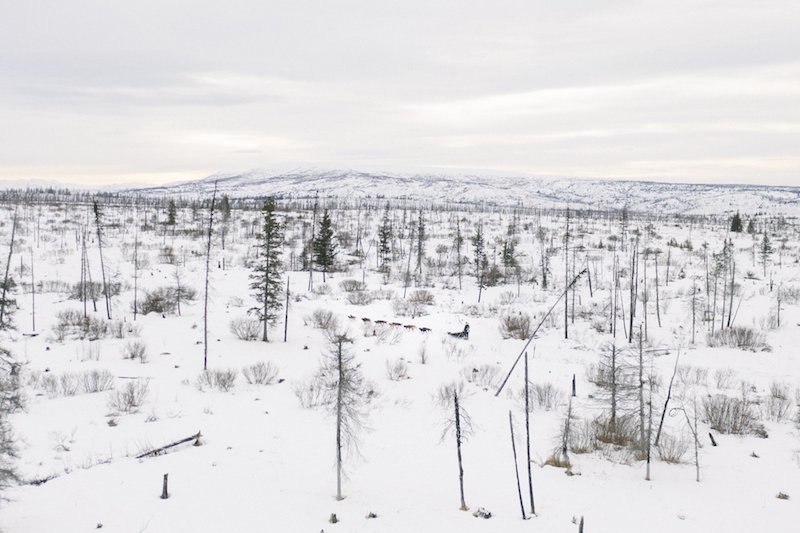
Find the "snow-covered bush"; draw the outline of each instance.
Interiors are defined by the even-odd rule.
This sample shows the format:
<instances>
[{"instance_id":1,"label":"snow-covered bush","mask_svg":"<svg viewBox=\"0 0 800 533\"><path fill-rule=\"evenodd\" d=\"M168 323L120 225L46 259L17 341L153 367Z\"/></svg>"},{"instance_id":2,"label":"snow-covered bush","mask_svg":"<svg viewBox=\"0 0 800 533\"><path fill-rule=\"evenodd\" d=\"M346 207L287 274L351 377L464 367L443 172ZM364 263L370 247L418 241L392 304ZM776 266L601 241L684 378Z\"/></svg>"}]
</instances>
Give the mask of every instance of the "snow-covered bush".
<instances>
[{"instance_id":1,"label":"snow-covered bush","mask_svg":"<svg viewBox=\"0 0 800 533\"><path fill-rule=\"evenodd\" d=\"M262 323L257 319L253 317L241 317L231 320L229 326L230 330L239 340L248 341L254 341L259 339L262 331Z\"/></svg>"},{"instance_id":2,"label":"snow-covered bush","mask_svg":"<svg viewBox=\"0 0 800 533\"><path fill-rule=\"evenodd\" d=\"M259 362L246 366L242 369L242 373L249 384L253 384L268 385L274 382L278 373L278 367L271 362Z\"/></svg>"},{"instance_id":3,"label":"snow-covered bush","mask_svg":"<svg viewBox=\"0 0 800 533\"><path fill-rule=\"evenodd\" d=\"M660 460L669 463L678 464L682 463L684 457L688 451L691 444L689 440L683 437L674 437L666 433L662 433L660 437L658 446L655 449Z\"/></svg>"},{"instance_id":4,"label":"snow-covered bush","mask_svg":"<svg viewBox=\"0 0 800 533\"><path fill-rule=\"evenodd\" d=\"M349 293L354 292L361 292L366 291L367 288L365 283L354 279L344 279L339 284L340 288L345 292Z\"/></svg>"},{"instance_id":5,"label":"snow-covered bush","mask_svg":"<svg viewBox=\"0 0 800 533\"><path fill-rule=\"evenodd\" d=\"M101 392L113 388L114 382L114 377L108 370L92 370L84 372L81 376L81 384L84 392L91 393Z\"/></svg>"},{"instance_id":6,"label":"snow-covered bush","mask_svg":"<svg viewBox=\"0 0 800 533\"><path fill-rule=\"evenodd\" d=\"M702 406L702 419L713 429L721 433L742 435L747 434L765 435L765 430L758 422L752 404L746 399L740 399L721 394L704 398Z\"/></svg>"},{"instance_id":7,"label":"snow-covered bush","mask_svg":"<svg viewBox=\"0 0 800 533\"><path fill-rule=\"evenodd\" d=\"M769 346L766 342L766 336L764 332L749 327L741 326L735 326L733 327L719 330L714 333L707 336L707 344L711 347L727 347L736 348L753 351L760 351L769 350Z\"/></svg>"},{"instance_id":8,"label":"snow-covered bush","mask_svg":"<svg viewBox=\"0 0 800 533\"><path fill-rule=\"evenodd\" d=\"M202 371L197 379L197 386L199 390L204 392L208 390L215 389L224 392L228 392L234 388L238 372L234 369L216 369Z\"/></svg>"},{"instance_id":9,"label":"snow-covered bush","mask_svg":"<svg viewBox=\"0 0 800 533\"><path fill-rule=\"evenodd\" d=\"M132 360L139 359L142 364L146 363L148 359L148 354L146 344L142 341L130 341L123 347L123 358Z\"/></svg>"},{"instance_id":10,"label":"snow-covered bush","mask_svg":"<svg viewBox=\"0 0 800 533\"><path fill-rule=\"evenodd\" d=\"M107 401L108 406L112 413L136 413L145 401L149 393L149 379L136 379L127 382L122 388L112 391L109 395Z\"/></svg>"},{"instance_id":11,"label":"snow-covered bush","mask_svg":"<svg viewBox=\"0 0 800 533\"><path fill-rule=\"evenodd\" d=\"M484 364L476 367L470 365L461 369L461 374L465 381L472 383L482 388L491 388L495 387L499 384L500 370L496 365L488 364Z\"/></svg>"},{"instance_id":12,"label":"snow-covered bush","mask_svg":"<svg viewBox=\"0 0 800 533\"><path fill-rule=\"evenodd\" d=\"M509 313L500 317L500 333L504 339L512 338L522 340L527 340L530 336L532 332L532 321L530 315L522 312L516 313Z\"/></svg>"},{"instance_id":13,"label":"snow-covered bush","mask_svg":"<svg viewBox=\"0 0 800 533\"><path fill-rule=\"evenodd\" d=\"M408 364L402 359L398 359L392 362L386 360L386 374L388 379L392 381L400 381L408 378Z\"/></svg>"},{"instance_id":14,"label":"snow-covered bush","mask_svg":"<svg viewBox=\"0 0 800 533\"><path fill-rule=\"evenodd\" d=\"M324 393L324 389L322 381L316 377L313 377L294 384L292 388L300 404L304 408L309 409L314 408L322 404Z\"/></svg>"}]
</instances>

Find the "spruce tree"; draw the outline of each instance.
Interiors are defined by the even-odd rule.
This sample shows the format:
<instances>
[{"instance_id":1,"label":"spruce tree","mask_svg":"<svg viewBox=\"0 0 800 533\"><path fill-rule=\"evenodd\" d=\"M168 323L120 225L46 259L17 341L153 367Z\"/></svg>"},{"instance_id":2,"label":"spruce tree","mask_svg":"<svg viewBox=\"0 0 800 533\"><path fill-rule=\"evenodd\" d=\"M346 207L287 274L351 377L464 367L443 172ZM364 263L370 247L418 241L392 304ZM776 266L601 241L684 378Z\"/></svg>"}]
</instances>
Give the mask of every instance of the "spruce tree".
<instances>
[{"instance_id":1,"label":"spruce tree","mask_svg":"<svg viewBox=\"0 0 800 533\"><path fill-rule=\"evenodd\" d=\"M389 205L387 202L382 223L378 231L378 241L379 269L385 276L387 279L390 270L391 248L391 243L393 236L391 220L389 216Z\"/></svg>"},{"instance_id":2,"label":"spruce tree","mask_svg":"<svg viewBox=\"0 0 800 533\"><path fill-rule=\"evenodd\" d=\"M480 302L481 293L482 293L484 273L488 265L488 261L485 252L485 244L484 235L481 222L476 227L475 233L471 239L473 247L474 256L475 274L479 289L478 302Z\"/></svg>"},{"instance_id":3,"label":"spruce tree","mask_svg":"<svg viewBox=\"0 0 800 533\"><path fill-rule=\"evenodd\" d=\"M173 199L170 199L168 204L167 213L167 220L166 224L173 227L176 223L177 212L176 205Z\"/></svg>"},{"instance_id":4,"label":"spruce tree","mask_svg":"<svg viewBox=\"0 0 800 533\"><path fill-rule=\"evenodd\" d=\"M276 206L274 199L270 197L265 200L262 209L263 223L258 246L260 250L260 260L255 266L250 276L251 282L250 286L259 305L249 310L256 314L263 327L262 341L268 342L268 324L274 324L282 305L282 298L283 284L282 280L283 270L283 264L281 258L281 250L283 243L283 229L275 214Z\"/></svg>"},{"instance_id":5,"label":"spruce tree","mask_svg":"<svg viewBox=\"0 0 800 533\"><path fill-rule=\"evenodd\" d=\"M733 217L731 221L730 230L732 232L741 233L743 230L743 226L741 218L738 210Z\"/></svg>"},{"instance_id":6,"label":"spruce tree","mask_svg":"<svg viewBox=\"0 0 800 533\"><path fill-rule=\"evenodd\" d=\"M323 275L323 282L326 283L326 274L334 266L337 250L337 245L334 239L333 233L332 222L327 209L325 209L320 224L318 233L313 241L313 254L315 264L322 268Z\"/></svg>"},{"instance_id":7,"label":"spruce tree","mask_svg":"<svg viewBox=\"0 0 800 533\"><path fill-rule=\"evenodd\" d=\"M773 252L773 248L770 240L766 231L766 229L763 233L762 241L760 245L760 249L759 252L763 268L763 274L766 278L766 273L767 265L769 261L769 257Z\"/></svg>"}]
</instances>

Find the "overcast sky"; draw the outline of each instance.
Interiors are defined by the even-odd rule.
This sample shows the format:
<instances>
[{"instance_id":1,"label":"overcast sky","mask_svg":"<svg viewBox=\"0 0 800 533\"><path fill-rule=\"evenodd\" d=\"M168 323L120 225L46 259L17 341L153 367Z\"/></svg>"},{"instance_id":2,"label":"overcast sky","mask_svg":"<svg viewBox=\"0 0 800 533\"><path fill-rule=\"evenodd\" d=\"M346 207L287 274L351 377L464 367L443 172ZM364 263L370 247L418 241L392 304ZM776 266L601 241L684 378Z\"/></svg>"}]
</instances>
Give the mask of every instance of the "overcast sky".
<instances>
[{"instance_id":1,"label":"overcast sky","mask_svg":"<svg viewBox=\"0 0 800 533\"><path fill-rule=\"evenodd\" d=\"M651 179L688 182L757 183L800 185L800 0L658 0L384 1L227 0L221 1L0 0L0 179L44 179L86 183L159 182L200 178L218 171L281 166L370 169L478 169L519 174Z\"/></svg>"}]
</instances>

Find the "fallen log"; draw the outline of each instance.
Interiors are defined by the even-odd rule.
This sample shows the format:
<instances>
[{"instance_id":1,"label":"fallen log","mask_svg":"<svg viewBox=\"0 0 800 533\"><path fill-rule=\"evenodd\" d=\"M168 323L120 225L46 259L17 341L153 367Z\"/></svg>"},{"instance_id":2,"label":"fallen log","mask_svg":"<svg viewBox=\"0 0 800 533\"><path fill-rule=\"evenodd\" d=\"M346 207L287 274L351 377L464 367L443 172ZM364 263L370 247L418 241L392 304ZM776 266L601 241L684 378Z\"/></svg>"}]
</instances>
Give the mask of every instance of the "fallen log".
<instances>
[{"instance_id":1,"label":"fallen log","mask_svg":"<svg viewBox=\"0 0 800 533\"><path fill-rule=\"evenodd\" d=\"M169 449L194 440L194 445L196 446L200 445L201 432L199 431L195 434L171 443L142 453L136 456L137 459L148 457L152 457L160 455L164 453Z\"/></svg>"}]
</instances>

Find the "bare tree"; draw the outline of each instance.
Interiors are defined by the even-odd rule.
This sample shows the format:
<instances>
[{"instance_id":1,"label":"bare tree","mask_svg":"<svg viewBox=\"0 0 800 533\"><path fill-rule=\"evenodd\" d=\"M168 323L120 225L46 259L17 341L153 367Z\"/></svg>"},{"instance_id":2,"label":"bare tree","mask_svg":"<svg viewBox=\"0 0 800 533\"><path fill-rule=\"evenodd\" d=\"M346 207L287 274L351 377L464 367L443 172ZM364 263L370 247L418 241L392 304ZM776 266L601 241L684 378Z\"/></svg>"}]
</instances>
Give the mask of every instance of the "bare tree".
<instances>
[{"instance_id":1,"label":"bare tree","mask_svg":"<svg viewBox=\"0 0 800 533\"><path fill-rule=\"evenodd\" d=\"M336 418L336 440L337 499L342 500L343 451L348 447L357 448L357 434L363 427L366 415L365 408L367 396L363 376L353 354L345 348L353 340L344 334L336 333L332 339L330 352L326 356L319 371L324 393L322 403Z\"/></svg>"},{"instance_id":2,"label":"bare tree","mask_svg":"<svg viewBox=\"0 0 800 533\"><path fill-rule=\"evenodd\" d=\"M215 182L210 208L209 219L207 234L206 259L205 271L204 296L204 312L203 316L204 328L204 362L203 369L207 371L208 343L208 307L209 285L210 259L213 230L213 222L215 205L217 190L217 182Z\"/></svg>"},{"instance_id":3,"label":"bare tree","mask_svg":"<svg viewBox=\"0 0 800 533\"><path fill-rule=\"evenodd\" d=\"M462 443L466 441L473 432L471 418L464 408L462 400L463 394L463 382L441 386L437 399L438 403L446 411L445 425L441 440L445 439L450 433L454 436L456 443L459 477L460 501L460 510L464 511L468 510L465 500L464 491L464 474L462 458Z\"/></svg>"},{"instance_id":4,"label":"bare tree","mask_svg":"<svg viewBox=\"0 0 800 533\"><path fill-rule=\"evenodd\" d=\"M101 270L101 274L106 305L107 317L110 321L111 319L110 293L107 285L105 268L102 243L103 241L102 222L101 220L102 212L96 200L94 200L92 206L94 217L100 258Z\"/></svg>"}]
</instances>

